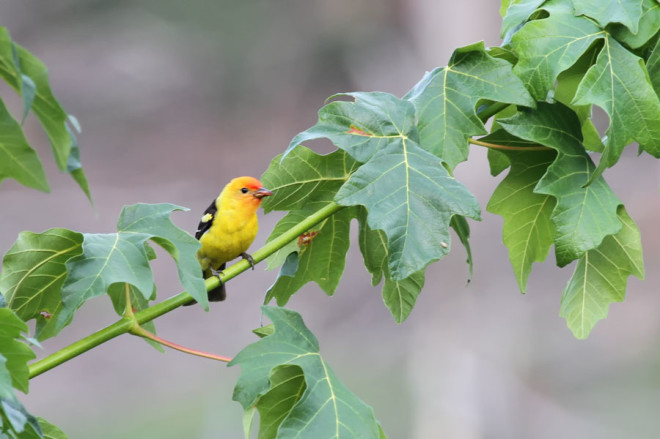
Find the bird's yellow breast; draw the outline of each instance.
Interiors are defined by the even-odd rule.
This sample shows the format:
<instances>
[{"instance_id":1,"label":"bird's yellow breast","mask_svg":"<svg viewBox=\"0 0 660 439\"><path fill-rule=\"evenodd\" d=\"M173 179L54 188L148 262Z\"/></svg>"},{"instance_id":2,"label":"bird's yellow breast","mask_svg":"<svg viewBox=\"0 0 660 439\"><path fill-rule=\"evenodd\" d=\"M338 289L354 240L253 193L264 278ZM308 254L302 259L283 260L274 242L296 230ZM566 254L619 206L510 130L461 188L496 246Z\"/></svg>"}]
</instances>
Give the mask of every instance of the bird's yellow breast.
<instances>
[{"instance_id":1,"label":"bird's yellow breast","mask_svg":"<svg viewBox=\"0 0 660 439\"><path fill-rule=\"evenodd\" d=\"M217 214L210 229L200 238L201 247L198 253L198 258L204 267L206 261L212 268L217 269L222 264L238 257L247 250L255 238L258 230L258 221L256 211L249 209L234 209L230 206L220 206Z\"/></svg>"}]
</instances>

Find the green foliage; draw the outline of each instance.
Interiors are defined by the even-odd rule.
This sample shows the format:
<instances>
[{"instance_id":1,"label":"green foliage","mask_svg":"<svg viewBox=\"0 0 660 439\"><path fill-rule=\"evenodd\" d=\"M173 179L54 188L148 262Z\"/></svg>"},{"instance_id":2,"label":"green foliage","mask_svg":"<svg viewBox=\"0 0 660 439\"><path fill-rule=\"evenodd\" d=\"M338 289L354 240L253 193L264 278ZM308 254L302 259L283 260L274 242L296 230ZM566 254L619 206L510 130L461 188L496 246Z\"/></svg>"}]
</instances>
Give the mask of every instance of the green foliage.
<instances>
[{"instance_id":1,"label":"green foliage","mask_svg":"<svg viewBox=\"0 0 660 439\"><path fill-rule=\"evenodd\" d=\"M595 44L600 44L599 54L596 61L589 69L580 82L572 105L596 105L605 110L610 118L606 147L598 167L592 178L598 177L606 167L611 167L617 162L624 147L634 141L638 142L641 148L656 157L660 157L660 99L653 91L643 59L626 49L611 35L586 16L574 16L572 10L552 4L545 9L550 12L550 17L528 23L512 37L512 47L521 60L513 69L523 80L537 100L545 100L559 74L570 67ZM613 20L620 20L630 16L631 9L619 4L608 8L592 8L592 18L600 17L606 24ZM641 16L641 7L636 15L636 24Z\"/></svg>"},{"instance_id":2,"label":"green foliage","mask_svg":"<svg viewBox=\"0 0 660 439\"><path fill-rule=\"evenodd\" d=\"M581 133L579 121L573 112L561 104L553 104L539 103L538 110L522 112L510 118L499 120L500 125L509 133L529 141L536 142L554 149L558 152L555 160L548 168L533 190L537 193L550 195L556 198L557 203L551 217L556 229L554 240L558 266L564 266L578 258L587 251L598 246L605 236L616 233L622 226L615 213L620 203L603 178L599 176L591 185L586 185L595 169L593 163L581 143Z\"/></svg>"},{"instance_id":3,"label":"green foliage","mask_svg":"<svg viewBox=\"0 0 660 439\"><path fill-rule=\"evenodd\" d=\"M636 226L621 205L618 214L623 226L619 232L613 235L607 236L599 246L585 253L579 260L574 273L562 295L560 315L566 319L568 326L576 337L582 339L587 337L597 322L607 316L610 303L624 301L627 279L632 274L642 279L644 274L641 241L640 234Z\"/></svg>"},{"instance_id":4,"label":"green foliage","mask_svg":"<svg viewBox=\"0 0 660 439\"><path fill-rule=\"evenodd\" d=\"M3 267L0 277L0 289L6 298L8 306L25 322L36 318L36 337L41 341L57 334L56 323L63 308L61 289L67 274L65 263L71 258L82 254L83 234L64 229L51 229L42 233L22 232L13 246L4 256Z\"/></svg>"},{"instance_id":5,"label":"green foliage","mask_svg":"<svg viewBox=\"0 0 660 439\"><path fill-rule=\"evenodd\" d=\"M21 339L28 328L24 321L14 314L10 309L2 307L0 311L0 427L5 436L11 438L34 438L41 437L41 430L37 419L29 413L18 400L13 389L19 390L28 393L28 377L29 373L27 363L35 357L33 351Z\"/></svg>"},{"instance_id":6,"label":"green foliage","mask_svg":"<svg viewBox=\"0 0 660 439\"><path fill-rule=\"evenodd\" d=\"M113 284L131 284L147 300L153 297L155 285L152 272L149 264L150 254L146 249L147 241L151 240L165 249L176 262L181 282L190 294L207 309L208 299L201 275L201 270L195 256L200 243L191 236L174 225L168 217L172 211L185 209L169 204L137 204L123 209L117 224L118 232L109 234L83 234L82 254L67 261L66 268L68 275L61 290L62 300L62 310L57 320L56 331L60 330L71 321L74 312L87 300L106 293Z\"/></svg>"},{"instance_id":7,"label":"green foliage","mask_svg":"<svg viewBox=\"0 0 660 439\"><path fill-rule=\"evenodd\" d=\"M605 179L604 171L617 163L625 147L637 141L640 151L660 158L660 6L655 0L625 0L617 3L588 0L501 0L503 46L486 49L482 42L456 49L447 66L428 72L402 99L383 92L338 94L319 110L317 124L295 136L286 151L273 160L261 181L276 194L264 200L263 210L287 212L273 230L264 248L252 253L257 263L267 257L269 270L282 266L264 301L283 305L308 282L315 282L327 294L343 293L340 284L350 243L351 222L358 221L358 245L372 285L382 285L382 300L398 324L410 316L424 287L427 266L451 252L451 229L466 250L470 278L473 270L468 218L480 220L479 202L453 174L455 167L468 159L470 143L486 147L492 175L508 171L487 203L487 210L504 217L503 237L520 291L526 292L534 263L544 262L554 244L556 264L561 268L576 260L575 269L561 297L559 312L576 338L586 338L600 319L606 318L610 303L624 300L628 276L644 277L640 232ZM170 204L126 206L115 233L93 234L53 228L42 233L23 232L5 256L0 277L0 339L0 437L65 437L57 428L29 414L16 398L15 389L27 392L29 375L52 367L121 333L130 332L138 324L154 333L152 319L193 299L208 309L206 290L217 280L203 281L195 255L200 243L171 223L170 213L183 209ZM233 397L245 407L244 428L248 436L257 410L260 414L259 438L320 437L385 437L370 408L343 386L320 355L318 342L297 313L281 308L263 307L273 324L255 331L261 339L246 348L231 362L243 368ZM74 133L78 123L63 111L50 91L45 67L0 28L0 76L22 96L24 117L33 110L50 139L56 163L89 194ZM36 319L36 337L42 341L57 334L87 300L107 293L121 320L53 356L27 367L34 354L22 339L26 321ZM41 162L23 135L22 128L0 101L0 180L10 177L29 187L49 190ZM153 306L157 287L149 263L155 256L153 242L174 258L185 293ZM327 138L337 150L322 156L303 144ZM595 105L609 116L607 132L599 133L592 117ZM244 261L226 269L222 279L229 280L249 266Z\"/></svg>"},{"instance_id":8,"label":"green foliage","mask_svg":"<svg viewBox=\"0 0 660 439\"><path fill-rule=\"evenodd\" d=\"M274 324L274 333L244 348L229 365L241 365L242 372L234 391L234 397L246 410L256 405L261 418L260 438L291 437L380 438L379 426L374 417L373 410L354 395L339 381L320 354L318 341L304 324L299 314L282 308L262 307L263 312Z\"/></svg>"},{"instance_id":9,"label":"green foliage","mask_svg":"<svg viewBox=\"0 0 660 439\"><path fill-rule=\"evenodd\" d=\"M0 26L0 77L22 97L24 109L22 119L24 121L31 109L35 113L48 137L56 164L61 171L70 173L89 199L91 196L85 174L80 161L78 144L71 126L80 131L77 121L66 113L55 98L50 88L46 66L37 58L24 48L13 42L6 28ZM4 178L12 178L24 185L48 192L49 188L40 162L36 154L24 138L21 127L5 108L0 100L0 125L4 134L0 143L0 181Z\"/></svg>"},{"instance_id":10,"label":"green foliage","mask_svg":"<svg viewBox=\"0 0 660 439\"><path fill-rule=\"evenodd\" d=\"M505 60L496 58L486 53L483 43L477 43L456 50L452 56L447 67L438 68L429 73L407 94L406 98L412 101L417 109L418 127L421 144L427 151L440 157L452 170L459 163L467 159L468 153L468 138L477 135L482 135L487 133L482 120L476 114L475 107L479 101L488 100L530 107L536 105L521 80L513 73L511 64Z\"/></svg>"},{"instance_id":11,"label":"green foliage","mask_svg":"<svg viewBox=\"0 0 660 439\"><path fill-rule=\"evenodd\" d=\"M555 226L551 218L552 213L557 200L550 195L535 193L534 188L546 172L548 167L555 159L557 155L554 151L540 152L509 151L505 153L511 164L511 170L494 192L487 207L488 212L500 215L504 218L503 241L509 250L509 257L521 292L526 292L527 281L534 262L544 261L552 245L555 234Z\"/></svg>"}]
</instances>

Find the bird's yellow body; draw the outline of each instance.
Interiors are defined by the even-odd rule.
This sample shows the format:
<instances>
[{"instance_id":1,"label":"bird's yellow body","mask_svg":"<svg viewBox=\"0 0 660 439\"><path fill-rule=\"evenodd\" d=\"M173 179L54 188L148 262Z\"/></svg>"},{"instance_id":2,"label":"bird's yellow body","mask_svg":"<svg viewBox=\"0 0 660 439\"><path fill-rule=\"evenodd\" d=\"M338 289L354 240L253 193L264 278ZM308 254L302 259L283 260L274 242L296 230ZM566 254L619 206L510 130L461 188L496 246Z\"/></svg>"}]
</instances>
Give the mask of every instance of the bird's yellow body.
<instances>
[{"instance_id":1,"label":"bird's yellow body","mask_svg":"<svg viewBox=\"0 0 660 439\"><path fill-rule=\"evenodd\" d=\"M202 217L196 236L201 244L197 257L202 267L206 279L215 271L224 269L226 263L240 256L251 259L246 252L256 236L258 229L257 211L264 196L273 195L270 191L264 189L259 181L251 177L239 177L228 183L217 198L209 207ZM224 285L216 292L209 292L209 300L224 300L225 296Z\"/></svg>"}]
</instances>

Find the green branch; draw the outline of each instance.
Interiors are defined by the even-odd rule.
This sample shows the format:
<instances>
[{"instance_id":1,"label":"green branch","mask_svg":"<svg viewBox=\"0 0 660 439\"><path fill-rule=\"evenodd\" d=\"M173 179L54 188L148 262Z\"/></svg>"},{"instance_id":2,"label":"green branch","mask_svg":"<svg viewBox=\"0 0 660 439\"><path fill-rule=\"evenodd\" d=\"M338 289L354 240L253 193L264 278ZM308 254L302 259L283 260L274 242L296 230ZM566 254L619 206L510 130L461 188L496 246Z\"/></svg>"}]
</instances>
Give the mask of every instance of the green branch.
<instances>
[{"instance_id":1,"label":"green branch","mask_svg":"<svg viewBox=\"0 0 660 439\"><path fill-rule=\"evenodd\" d=\"M89 350L118 336L133 331L136 326L145 323L165 314L191 301L193 297L185 291L134 314L134 319L126 316L113 324L75 342L34 363L29 366L29 377L33 378ZM252 254L254 263L260 262L324 219L345 208L335 203L330 203L305 219ZM244 259L224 270L221 277L223 282L227 282L250 268L250 263ZM219 280L215 276L206 280L206 291L216 288L219 284Z\"/></svg>"}]
</instances>

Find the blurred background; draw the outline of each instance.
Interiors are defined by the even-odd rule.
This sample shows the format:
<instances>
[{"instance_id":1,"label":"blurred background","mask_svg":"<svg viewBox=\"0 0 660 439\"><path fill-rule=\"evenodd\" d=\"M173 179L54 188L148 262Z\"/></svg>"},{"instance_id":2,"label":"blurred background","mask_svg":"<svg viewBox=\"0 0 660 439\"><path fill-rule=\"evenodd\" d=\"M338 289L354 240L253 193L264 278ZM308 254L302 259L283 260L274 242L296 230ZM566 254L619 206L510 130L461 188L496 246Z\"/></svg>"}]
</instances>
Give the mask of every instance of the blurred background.
<instances>
[{"instance_id":1,"label":"blurred background","mask_svg":"<svg viewBox=\"0 0 660 439\"><path fill-rule=\"evenodd\" d=\"M138 202L171 202L192 209L173 215L177 225L194 232L200 214L230 178L241 175L259 176L296 133L313 125L325 98L337 92L379 90L402 96L429 70L446 64L454 48L484 39L487 46L499 45L499 1L398 0L160 1L26 0L0 3L0 17L14 39L45 62L56 97L82 123L81 154L95 201L92 207L70 178L54 169L47 141L33 116L27 121L27 135L44 160L53 191L49 195L24 188L11 181L2 182L0 248L5 253L21 231L65 227L84 232L113 232L122 206ZM288 307L300 312L319 339L323 355L346 385L372 407L390 438L651 438L660 436L660 329L658 201L659 163L628 148L618 165L604 175L641 229L645 251L646 281L630 278L626 303L612 305L609 318L599 323L587 341L576 341L558 314L561 294L573 268L555 269L552 259L534 268L527 295L520 295L501 238L502 218L487 213L484 207L500 179L489 176L485 151L472 146L470 161L457 166L457 177L481 200L484 221L471 223L475 276L468 287L464 249L456 244L451 255L428 268L426 286L408 320L396 325L364 268L357 248L349 252L345 276L333 298L311 284L295 296ZM230 398L240 369L171 351L160 354L141 340L127 334L32 380L30 394L21 398L28 410L61 427L71 438L242 438L242 408ZM262 265L229 283L229 298L206 313L196 306L179 309L155 321L160 336L191 347L231 356L256 339L250 331L259 325L263 295L276 276ZM59 337L45 342L40 358L118 319L106 297L87 303ZM181 291L173 264L162 252L155 265L160 300ZM261 232L252 249L259 248L279 217L276 213L261 218Z\"/></svg>"}]
</instances>

